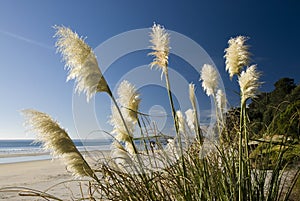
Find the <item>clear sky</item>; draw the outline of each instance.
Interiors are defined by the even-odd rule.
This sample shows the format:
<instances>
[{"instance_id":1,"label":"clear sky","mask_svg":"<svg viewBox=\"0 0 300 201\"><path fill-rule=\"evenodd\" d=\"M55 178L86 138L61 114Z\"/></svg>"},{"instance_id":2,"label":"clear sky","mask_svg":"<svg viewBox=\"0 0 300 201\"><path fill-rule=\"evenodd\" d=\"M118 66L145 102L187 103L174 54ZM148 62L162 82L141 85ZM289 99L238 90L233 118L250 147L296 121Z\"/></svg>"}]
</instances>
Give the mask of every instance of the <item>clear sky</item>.
<instances>
[{"instance_id":1,"label":"clear sky","mask_svg":"<svg viewBox=\"0 0 300 201\"><path fill-rule=\"evenodd\" d=\"M264 84L261 90L268 91L273 89L273 83L282 77L292 77L298 85L300 78L300 62L299 57L300 37L300 2L296 0L276 1L232 1L204 1L200 0L182 1L155 0L149 1L133 0L129 1L97 0L78 1L74 0L42 0L0 0L0 95L0 139L15 138L35 138L31 133L26 135L23 125L23 118L18 111L28 108L33 108L48 113L60 122L62 126L68 130L73 138L78 136L74 125L72 107L74 81L66 82L66 73L60 55L56 54L54 45L55 41L53 25L64 25L73 29L80 35L87 36L86 42L94 49L106 40L118 34L131 30L151 27L154 22L164 25L166 29L175 31L188 37L200 45L210 56L218 69L223 80L230 105L238 105L238 97L234 92L237 88L236 80L230 81L225 70L223 55L229 38L234 36L241 35L250 36L248 42L251 46L253 64L257 62L259 70L263 72L262 80ZM124 56L113 64L107 72L107 78L113 89L122 75L137 65L147 65L151 60L146 54L150 52L146 50ZM157 102L157 97L164 98L165 94L161 88L157 87L156 91L152 89L142 96L144 102L142 110L147 114L154 105L153 112L161 103ZM101 124L106 124L109 106L109 101L105 94L96 95L95 105L96 115ZM181 73L190 78L197 86L197 95L200 102L210 102L201 92L201 84L197 82L198 76L187 70L183 70L184 62L171 55L173 59L173 68L181 69ZM97 55L100 61L102 55ZM202 114L203 118L208 114ZM104 129L110 129L104 125Z\"/></svg>"}]
</instances>

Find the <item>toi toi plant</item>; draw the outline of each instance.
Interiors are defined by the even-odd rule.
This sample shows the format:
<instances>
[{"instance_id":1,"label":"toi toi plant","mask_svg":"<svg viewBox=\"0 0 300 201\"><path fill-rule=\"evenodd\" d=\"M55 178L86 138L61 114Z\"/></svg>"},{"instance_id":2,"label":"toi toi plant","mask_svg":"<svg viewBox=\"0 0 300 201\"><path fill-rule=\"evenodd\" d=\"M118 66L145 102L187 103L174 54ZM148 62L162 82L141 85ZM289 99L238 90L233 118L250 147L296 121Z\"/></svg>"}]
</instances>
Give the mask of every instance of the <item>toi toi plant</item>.
<instances>
[{"instance_id":1,"label":"toi toi plant","mask_svg":"<svg viewBox=\"0 0 300 201\"><path fill-rule=\"evenodd\" d=\"M166 146L156 139L156 149L149 145L150 140L145 122L147 115L140 112L139 107L141 100L140 95L136 87L127 80L122 81L117 90L117 96L115 96L100 69L94 51L85 43L84 39L70 29L63 26L55 26L57 52L61 53L68 75L67 80L74 80L76 84L76 91L84 93L88 101L97 93L106 93L112 101L110 123L114 129L109 134L113 136L113 140L110 156L94 165L90 164L86 158L79 152L66 131L46 114L33 110L24 110L26 125L38 134L36 141L43 143L43 148L50 151L54 157L61 158L69 171L83 182L88 181L88 194L82 194L78 200L280 200L287 200L299 175L299 169L295 173L295 178L287 184L283 181L288 165L283 162L284 146L279 149L275 165L272 169L265 169L255 165L262 158L250 158L251 151L248 147L251 129L248 122L246 104L247 100L255 97L261 83L259 79L261 74L257 70L257 65L250 65L250 58L249 46L245 44L248 38L243 36L232 38L228 41L229 46L225 50L226 68L231 79L236 75L239 83L241 100L239 127L235 133L228 133L225 120L227 102L224 90L220 87L220 77L215 67L210 64L204 64L201 71L200 79L203 89L207 95L212 97L214 105L216 120L210 131L215 133L221 139L229 139L227 135L236 135L238 139L237 146L228 140L209 139L202 128L199 121L199 111L196 103L195 86L192 82L187 86L189 93L191 108L184 112L175 109L169 73L170 35L166 29L160 25L154 24L150 32L151 54L153 60L150 66L161 70L161 79L164 78L173 119L175 135L166 137L168 142ZM34 190L26 189L27 195L39 196L47 200L64 200L53 195ZM144 142L144 149L140 148L135 144L135 135L138 131L141 135L140 140Z\"/></svg>"}]
</instances>

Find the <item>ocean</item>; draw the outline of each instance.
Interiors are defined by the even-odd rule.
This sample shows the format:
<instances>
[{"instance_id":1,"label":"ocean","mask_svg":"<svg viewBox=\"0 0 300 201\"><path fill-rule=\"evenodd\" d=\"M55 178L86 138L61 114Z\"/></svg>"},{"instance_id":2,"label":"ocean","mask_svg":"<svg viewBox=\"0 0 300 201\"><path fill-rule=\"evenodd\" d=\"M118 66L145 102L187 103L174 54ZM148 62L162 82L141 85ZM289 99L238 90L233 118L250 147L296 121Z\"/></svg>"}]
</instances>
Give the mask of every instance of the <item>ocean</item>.
<instances>
[{"instance_id":1,"label":"ocean","mask_svg":"<svg viewBox=\"0 0 300 201\"><path fill-rule=\"evenodd\" d=\"M32 140L0 140L0 164L21 162L30 161L49 159L51 158L50 154L42 149L40 143L36 143ZM73 140L75 144L79 151L89 151L98 150L102 151L109 150L112 142L112 140L101 140L95 139L97 140Z\"/></svg>"}]
</instances>

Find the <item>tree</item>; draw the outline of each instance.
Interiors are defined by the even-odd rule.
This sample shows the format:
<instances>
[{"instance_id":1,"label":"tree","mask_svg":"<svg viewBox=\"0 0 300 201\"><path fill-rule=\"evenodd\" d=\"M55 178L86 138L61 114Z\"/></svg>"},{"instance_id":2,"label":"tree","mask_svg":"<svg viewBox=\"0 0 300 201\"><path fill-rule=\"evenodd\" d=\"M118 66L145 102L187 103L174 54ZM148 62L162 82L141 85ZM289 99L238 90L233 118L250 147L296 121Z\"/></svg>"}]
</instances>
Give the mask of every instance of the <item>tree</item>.
<instances>
[{"instance_id":1,"label":"tree","mask_svg":"<svg viewBox=\"0 0 300 201\"><path fill-rule=\"evenodd\" d=\"M252 123L252 129L254 133L259 134L263 133L267 127L272 129L274 132L280 124L276 122L280 118L287 108L289 104L295 102L296 100L300 100L300 86L295 86L294 79L288 78L281 78L274 84L275 88L272 92L262 93L255 98L249 106L248 113L249 118Z\"/></svg>"},{"instance_id":2,"label":"tree","mask_svg":"<svg viewBox=\"0 0 300 201\"><path fill-rule=\"evenodd\" d=\"M282 78L279 80L274 84L275 88L270 94L270 104L274 105L272 106L277 106L284 101L285 97L291 93L294 88L296 88L296 86L294 82L294 79L288 78Z\"/></svg>"},{"instance_id":3,"label":"tree","mask_svg":"<svg viewBox=\"0 0 300 201\"><path fill-rule=\"evenodd\" d=\"M300 100L297 100L297 101L290 104L288 106L285 111L281 114L277 122L277 126L278 128L279 134L284 134L282 135L290 136L294 139L298 139L299 140L300 135L299 130L300 132Z\"/></svg>"}]
</instances>

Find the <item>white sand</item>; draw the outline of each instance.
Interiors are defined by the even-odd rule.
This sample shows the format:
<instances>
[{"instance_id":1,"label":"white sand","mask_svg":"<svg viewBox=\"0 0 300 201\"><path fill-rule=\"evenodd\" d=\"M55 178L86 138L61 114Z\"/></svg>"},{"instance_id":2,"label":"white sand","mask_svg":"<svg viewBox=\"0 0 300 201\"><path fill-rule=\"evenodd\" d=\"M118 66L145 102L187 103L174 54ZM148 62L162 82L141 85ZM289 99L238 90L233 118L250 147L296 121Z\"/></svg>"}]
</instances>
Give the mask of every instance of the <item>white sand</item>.
<instances>
[{"instance_id":1,"label":"white sand","mask_svg":"<svg viewBox=\"0 0 300 201\"><path fill-rule=\"evenodd\" d=\"M47 191L48 194L54 195L64 200L71 200L72 196L75 196L76 198L81 197L80 191L79 182L66 182L73 179L70 173L68 173L65 167L61 161L57 159L58 160L45 160L28 162L24 162L8 164L0 164L0 200L7 200L11 201L22 200L45 200L37 197L19 196L17 192L8 192L7 187L24 187L42 191ZM81 182L82 188L86 196L87 194L87 182ZM61 182L65 182L58 186L53 186ZM103 152L105 155L109 152ZM7 188L4 192L3 188ZM48 190L46 189L51 188Z\"/></svg>"}]
</instances>

